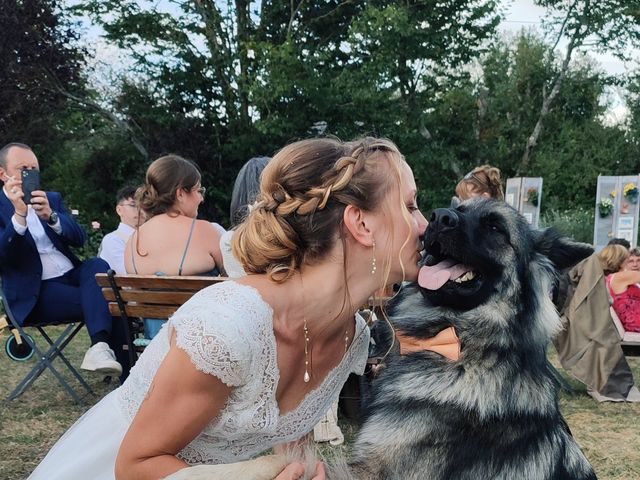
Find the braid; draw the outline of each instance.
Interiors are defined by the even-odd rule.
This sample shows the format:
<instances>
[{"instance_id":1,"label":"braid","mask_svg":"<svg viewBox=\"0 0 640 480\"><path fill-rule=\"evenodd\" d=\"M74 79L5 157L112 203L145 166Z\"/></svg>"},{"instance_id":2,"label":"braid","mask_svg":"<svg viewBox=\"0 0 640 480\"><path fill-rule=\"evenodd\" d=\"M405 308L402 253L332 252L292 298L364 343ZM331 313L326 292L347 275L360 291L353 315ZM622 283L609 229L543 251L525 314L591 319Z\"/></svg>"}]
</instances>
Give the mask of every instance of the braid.
<instances>
[{"instance_id":1,"label":"braid","mask_svg":"<svg viewBox=\"0 0 640 480\"><path fill-rule=\"evenodd\" d=\"M348 186L354 176L364 168L364 157L358 158L351 156L343 156L336 163L334 169L338 176L332 183L318 187L312 188L303 196L307 198L291 197L280 184L275 185L275 189L270 199L259 205L269 211L275 211L280 215L285 216L295 213L299 215L307 215L319 210L323 210L326 206L331 196L332 192L336 192L341 190ZM360 148L358 153L362 153L362 148Z\"/></svg>"},{"instance_id":2,"label":"braid","mask_svg":"<svg viewBox=\"0 0 640 480\"><path fill-rule=\"evenodd\" d=\"M305 140L288 145L274 156L262 173L260 191L255 204L244 222L237 227L232 246L234 254L244 266L247 272L269 274L275 281L282 281L291 276L302 264L315 261L327 254L333 246L342 221L343 213L348 204L364 209L376 208L393 185L394 177L385 174L390 164L401 162L403 158L393 143L383 139L365 138L355 142L344 143L331 139Z\"/></svg>"}]
</instances>

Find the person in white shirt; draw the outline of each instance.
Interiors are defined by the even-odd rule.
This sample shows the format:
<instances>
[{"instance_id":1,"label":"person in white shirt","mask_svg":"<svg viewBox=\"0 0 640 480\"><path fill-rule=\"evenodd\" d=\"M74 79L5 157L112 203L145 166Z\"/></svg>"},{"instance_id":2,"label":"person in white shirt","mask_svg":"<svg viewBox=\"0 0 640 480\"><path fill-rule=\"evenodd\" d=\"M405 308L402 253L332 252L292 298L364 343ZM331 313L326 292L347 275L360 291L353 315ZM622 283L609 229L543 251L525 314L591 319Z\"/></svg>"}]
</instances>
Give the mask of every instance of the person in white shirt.
<instances>
[{"instance_id":1,"label":"person in white shirt","mask_svg":"<svg viewBox=\"0 0 640 480\"><path fill-rule=\"evenodd\" d=\"M124 259L124 254L126 243L135 230L138 225L144 221L144 213L139 209L135 199L136 188L132 186L125 186L119 190L116 197L117 199L116 212L120 218L120 222L116 230L105 235L101 243L98 254L99 257L105 260L114 271L119 274L126 274Z\"/></svg>"},{"instance_id":2,"label":"person in white shirt","mask_svg":"<svg viewBox=\"0 0 640 480\"><path fill-rule=\"evenodd\" d=\"M0 149L0 178L4 184L0 192L0 271L3 293L16 320L21 325L28 326L30 322L53 323L83 319L87 327L92 345L85 355L81 368L109 375L119 375L123 372L122 368L109 344L116 345L123 343L113 337L120 334L113 331L113 321L108 309L108 305L95 279L95 274L107 272L109 266L101 259L95 257L80 262L70 247L80 247L86 242L86 234L67 209L60 193L33 190L29 204L25 204L22 180L22 170L39 170L38 159L30 147L20 143L11 143Z\"/></svg>"}]
</instances>

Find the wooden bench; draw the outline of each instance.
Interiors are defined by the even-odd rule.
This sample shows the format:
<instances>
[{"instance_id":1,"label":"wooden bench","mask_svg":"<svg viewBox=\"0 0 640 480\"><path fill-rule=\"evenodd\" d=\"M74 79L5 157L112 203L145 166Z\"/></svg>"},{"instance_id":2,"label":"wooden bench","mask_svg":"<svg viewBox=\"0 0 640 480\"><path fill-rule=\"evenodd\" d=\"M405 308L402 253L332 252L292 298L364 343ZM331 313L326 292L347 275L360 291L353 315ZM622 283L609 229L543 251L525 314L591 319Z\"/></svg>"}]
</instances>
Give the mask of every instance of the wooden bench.
<instances>
[{"instance_id":1,"label":"wooden bench","mask_svg":"<svg viewBox=\"0 0 640 480\"><path fill-rule=\"evenodd\" d=\"M610 308L610 314L613 322L620 337L622 346L640 347L640 332L634 332L626 331L612 305Z\"/></svg>"},{"instance_id":2,"label":"wooden bench","mask_svg":"<svg viewBox=\"0 0 640 480\"><path fill-rule=\"evenodd\" d=\"M142 318L168 319L176 310L196 293L206 287L228 279L225 277L179 276L133 275L135 274L120 275L111 270L107 274L101 273L96 275L96 281L102 288L103 295L107 301L111 315L122 319L127 339L126 350L128 350L130 366L134 365L138 354L143 348L134 344L134 339L143 333Z\"/></svg>"}]
</instances>

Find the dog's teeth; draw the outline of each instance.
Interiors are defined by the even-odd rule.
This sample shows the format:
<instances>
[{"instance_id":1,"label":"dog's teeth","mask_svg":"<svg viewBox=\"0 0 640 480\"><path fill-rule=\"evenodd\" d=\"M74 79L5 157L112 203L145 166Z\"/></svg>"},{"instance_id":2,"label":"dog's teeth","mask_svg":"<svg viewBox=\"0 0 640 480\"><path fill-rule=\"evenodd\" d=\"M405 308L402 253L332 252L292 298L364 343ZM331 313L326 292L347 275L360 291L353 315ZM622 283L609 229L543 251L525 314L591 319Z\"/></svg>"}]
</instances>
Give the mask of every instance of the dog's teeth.
<instances>
[{"instance_id":1,"label":"dog's teeth","mask_svg":"<svg viewBox=\"0 0 640 480\"><path fill-rule=\"evenodd\" d=\"M457 283L462 283L468 281L469 281L475 278L475 274L473 271L469 271L465 273L465 274L458 278L454 280Z\"/></svg>"}]
</instances>

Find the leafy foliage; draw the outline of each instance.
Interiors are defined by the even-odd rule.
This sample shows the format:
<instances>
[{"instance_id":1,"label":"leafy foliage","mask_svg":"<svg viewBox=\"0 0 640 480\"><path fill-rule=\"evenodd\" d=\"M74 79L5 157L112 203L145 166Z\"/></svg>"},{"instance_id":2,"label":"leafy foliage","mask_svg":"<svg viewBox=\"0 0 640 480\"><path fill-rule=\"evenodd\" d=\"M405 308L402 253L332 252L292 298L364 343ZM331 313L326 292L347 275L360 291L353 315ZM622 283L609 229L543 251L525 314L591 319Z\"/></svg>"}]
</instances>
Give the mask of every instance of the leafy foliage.
<instances>
[{"instance_id":1,"label":"leafy foliage","mask_svg":"<svg viewBox=\"0 0 640 480\"><path fill-rule=\"evenodd\" d=\"M67 115L70 107L68 100L57 88L61 85L82 92L85 87L82 71L84 64L84 51L76 45L78 36L69 22L60 14L58 0L0 0L0 86L0 103L1 107L0 124L0 146L15 140L41 148L45 160L56 152L56 144L69 137L69 133L59 128L59 118Z\"/></svg>"},{"instance_id":2,"label":"leafy foliage","mask_svg":"<svg viewBox=\"0 0 640 480\"><path fill-rule=\"evenodd\" d=\"M20 54L20 63L3 48L0 80L18 86L0 92L12 107L0 120L5 139L32 142L43 164L48 188L62 191L69 204L108 228L115 225L113 193L125 183L141 183L148 161L170 151L192 159L202 168L207 194L202 216L225 223L231 187L239 167L252 155L271 155L282 145L299 138L328 134L347 139L366 134L387 136L396 142L415 171L424 209L448 204L456 181L476 164L489 163L501 168L505 179L520 170L523 149L540 120L540 106L557 83L554 105L545 115L535 152L521 175L544 177L543 209L592 208L597 174L624 174L638 170L639 111L636 107L640 81L632 79L629 85L631 116L626 129L604 124L603 92L616 80L603 75L589 58L575 52L567 66L554 46L531 30L510 38L498 38L499 9L497 0L393 1L346 2L338 0L293 2L280 0L215 2L210 0L77 0L72 12L87 16L104 30L105 40L126 51L134 63L126 70L114 70L119 76L114 94L103 98L86 87L83 74L85 52L78 48L74 25L67 20L69 11L52 0L0 0L8 5L0 14L10 29L0 33ZM629 6L616 19L624 1L566 3L549 0L538 3L570 19L563 32L586 32L601 27L600 37L618 32L626 45L637 41L637 16ZM39 58L20 35L21 31L38 33L44 54ZM61 65L57 83L38 73L48 61ZM547 26L558 26L550 15Z\"/></svg>"}]
</instances>

